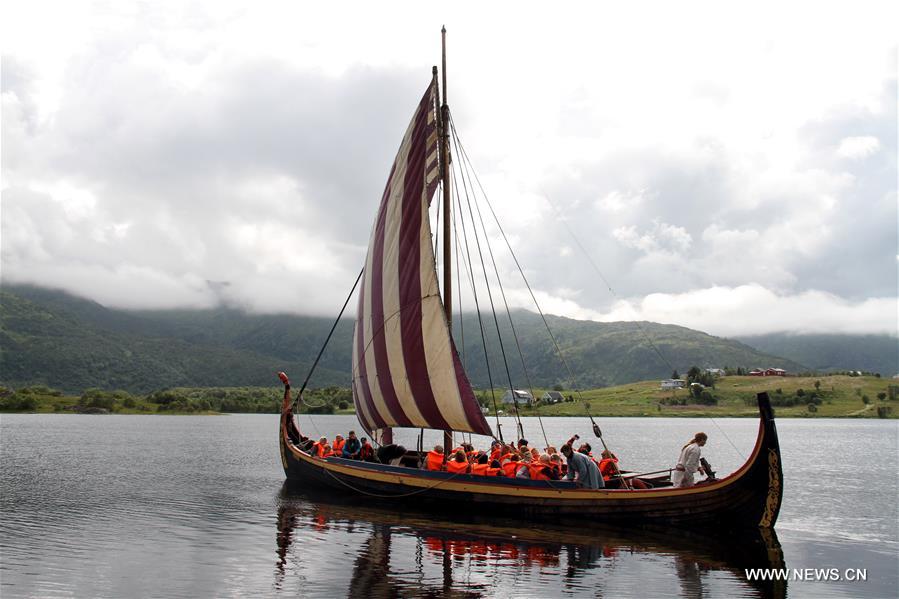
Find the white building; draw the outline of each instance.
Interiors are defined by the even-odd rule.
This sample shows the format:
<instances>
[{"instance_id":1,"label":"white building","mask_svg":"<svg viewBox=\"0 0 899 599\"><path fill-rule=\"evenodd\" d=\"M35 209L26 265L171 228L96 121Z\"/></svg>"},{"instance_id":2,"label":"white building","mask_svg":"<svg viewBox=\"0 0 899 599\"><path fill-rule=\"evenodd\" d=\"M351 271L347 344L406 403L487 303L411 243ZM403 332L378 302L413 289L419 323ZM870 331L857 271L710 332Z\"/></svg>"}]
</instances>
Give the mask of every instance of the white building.
<instances>
[{"instance_id":1,"label":"white building","mask_svg":"<svg viewBox=\"0 0 899 599\"><path fill-rule=\"evenodd\" d=\"M541 402L545 404L551 404L560 403L564 401L563 395L558 391L546 391L541 397Z\"/></svg>"},{"instance_id":2,"label":"white building","mask_svg":"<svg viewBox=\"0 0 899 599\"><path fill-rule=\"evenodd\" d=\"M660 389L665 390L670 390L675 389L684 388L686 383L683 379L667 379L661 381Z\"/></svg>"},{"instance_id":3,"label":"white building","mask_svg":"<svg viewBox=\"0 0 899 599\"><path fill-rule=\"evenodd\" d=\"M516 399L519 404L530 405L534 399L530 392L523 390L514 390L515 395L515 399L513 399L512 390L507 390L502 398L502 404L514 404Z\"/></svg>"}]
</instances>

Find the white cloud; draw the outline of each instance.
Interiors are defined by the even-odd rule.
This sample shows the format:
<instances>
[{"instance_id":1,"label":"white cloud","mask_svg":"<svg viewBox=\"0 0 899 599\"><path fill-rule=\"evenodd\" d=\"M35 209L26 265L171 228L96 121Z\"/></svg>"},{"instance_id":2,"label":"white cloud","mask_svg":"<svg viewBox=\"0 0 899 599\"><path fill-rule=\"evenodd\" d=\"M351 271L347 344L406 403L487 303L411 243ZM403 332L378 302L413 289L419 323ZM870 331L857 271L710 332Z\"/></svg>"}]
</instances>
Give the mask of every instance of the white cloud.
<instances>
[{"instance_id":1,"label":"white cloud","mask_svg":"<svg viewBox=\"0 0 899 599\"><path fill-rule=\"evenodd\" d=\"M837 152L841 157L853 159L858 159L865 158L878 152L881 147L879 140L873 136L854 136L843 138L840 142Z\"/></svg>"},{"instance_id":2,"label":"white cloud","mask_svg":"<svg viewBox=\"0 0 899 599\"><path fill-rule=\"evenodd\" d=\"M617 307L614 314L650 317L641 298L702 299L703 313L729 315L735 297L778 306L809 326L822 326L812 301L862 329L871 304L896 293L896 111L894 5L816 7L816 28L805 28L806 8L779 5L775 24L757 5L684 7L659 2L649 22L642 8L581 5L560 7L550 17L538 3L516 4L516 25L540 31L540 44L507 28L508 10L502 7L415 7L406 20L388 22L372 3L294 5L230 2L95 3L34 1L5 7L0 32L4 40L2 103L2 280L54 284L117 306L208 305L225 301L258 310L333 312L356 274L393 153L439 53L438 22L449 25L450 102L462 139L530 279L545 295L548 311L588 318L605 317L611 301L606 285L579 256L581 242L621 297L638 298ZM548 193L580 240L575 243L545 198ZM502 273L516 272L509 256L496 256ZM494 249L504 244L485 213ZM521 84L512 103L507 81ZM693 324L688 309L671 314ZM806 309L791 312L790 297Z\"/></svg>"},{"instance_id":3,"label":"white cloud","mask_svg":"<svg viewBox=\"0 0 899 599\"><path fill-rule=\"evenodd\" d=\"M656 221L650 229L642 233L638 232L636 226L625 226L617 228L612 232L614 238L626 247L640 250L648 254L660 252L681 254L689 250L693 240L691 235L682 227Z\"/></svg>"}]
</instances>

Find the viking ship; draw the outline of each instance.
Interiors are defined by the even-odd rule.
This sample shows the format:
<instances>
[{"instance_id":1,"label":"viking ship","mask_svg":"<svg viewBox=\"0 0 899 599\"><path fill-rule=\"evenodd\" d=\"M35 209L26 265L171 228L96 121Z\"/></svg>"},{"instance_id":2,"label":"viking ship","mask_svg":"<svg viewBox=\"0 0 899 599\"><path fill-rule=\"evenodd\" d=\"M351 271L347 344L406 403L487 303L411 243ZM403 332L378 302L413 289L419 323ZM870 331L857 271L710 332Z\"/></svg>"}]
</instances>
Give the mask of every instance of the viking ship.
<instances>
[{"instance_id":1,"label":"viking ship","mask_svg":"<svg viewBox=\"0 0 899 599\"><path fill-rule=\"evenodd\" d=\"M452 312L450 136L451 120L446 96L445 37L441 99L436 66L406 130L390 171L374 222L360 279L352 351L352 394L357 416L363 429L381 445L391 444L393 427L442 430L448 451L456 432L496 437L481 409L458 352L452 332ZM332 457L322 459L309 453L292 414L296 405L287 376L281 373L284 390L279 432L280 455L287 478L309 487L324 487L376 500L413 502L438 508L476 502L481 512L496 510L508 513L511 506L520 517L555 519L576 518L603 521L770 528L775 525L782 499L781 457L773 412L766 393L758 395L759 427L756 443L748 459L739 469L722 479L705 481L692 487L671 487L669 474L649 479L653 488L585 489L573 481L545 481L460 474L422 469L424 448L406 453L394 463L376 463ZM429 209L439 186L442 193L443 288L439 284Z\"/></svg>"}]
</instances>

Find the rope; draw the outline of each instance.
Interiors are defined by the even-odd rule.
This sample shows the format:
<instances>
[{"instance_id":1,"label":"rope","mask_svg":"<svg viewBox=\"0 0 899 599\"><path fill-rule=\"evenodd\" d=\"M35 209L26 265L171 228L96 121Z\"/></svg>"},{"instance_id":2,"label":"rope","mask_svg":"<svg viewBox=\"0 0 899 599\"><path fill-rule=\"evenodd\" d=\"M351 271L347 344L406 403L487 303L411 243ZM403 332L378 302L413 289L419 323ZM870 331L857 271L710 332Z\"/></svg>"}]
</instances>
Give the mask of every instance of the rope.
<instances>
[{"instance_id":1,"label":"rope","mask_svg":"<svg viewBox=\"0 0 899 599\"><path fill-rule=\"evenodd\" d=\"M524 375L532 397L536 402L536 397L532 383L530 379L518 336L504 290L499 272L488 236L486 234L486 228L480 208L475 195L475 207L477 211L481 227L484 232L489 255L492 263L501 294L513 337L520 359ZM460 152L456 152L463 158L462 163L465 171L469 173L469 183L471 180L471 172L473 168L465 155ZM538 412L537 417L546 446L549 446L548 438L541 417ZM458 151L459 145L458 136L453 122L451 119L451 126L453 135L453 139L456 143ZM520 438L524 437L523 426L520 430Z\"/></svg>"},{"instance_id":2,"label":"rope","mask_svg":"<svg viewBox=\"0 0 899 599\"><path fill-rule=\"evenodd\" d=\"M471 260L466 228L465 227L464 215L461 214L461 206L457 193L456 203L459 208L456 212L460 213L461 225L465 247L465 252L468 262L466 268L470 277L470 283L477 314L488 377L497 425L497 433L499 434L500 440L504 442L496 402L495 391L493 386L492 375L482 317L481 316L475 283L473 269L471 266ZM453 179L455 182L455 171L453 171Z\"/></svg>"},{"instance_id":3,"label":"rope","mask_svg":"<svg viewBox=\"0 0 899 599\"><path fill-rule=\"evenodd\" d=\"M521 422L517 398L511 376L505 351L494 303L480 242L480 238L475 221L467 185L464 173L460 173L465 193L466 201L471 219L473 231L479 258L484 276L486 288L500 348L503 362L506 373L513 402L518 429L519 438L524 438L523 427ZM484 234L486 238L486 230Z\"/></svg>"},{"instance_id":4,"label":"rope","mask_svg":"<svg viewBox=\"0 0 899 599\"><path fill-rule=\"evenodd\" d=\"M611 294L616 300L621 301L621 299L612 287L572 230L563 216L558 210L545 191L543 193L544 197L575 243L606 286ZM633 321L636 326L645 340L654 351L672 372L675 370L671 362L667 359L653 342L648 333L642 325L640 321ZM745 460L745 456L736 446L727 434L720 426L711 414L704 414L705 417L709 418L739 456Z\"/></svg>"},{"instance_id":5,"label":"rope","mask_svg":"<svg viewBox=\"0 0 899 599\"><path fill-rule=\"evenodd\" d=\"M327 337L301 386L293 405L293 409L296 411L297 403L300 399L330 340L360 280L364 271L364 267L360 272L337 317Z\"/></svg>"},{"instance_id":6,"label":"rope","mask_svg":"<svg viewBox=\"0 0 899 599\"><path fill-rule=\"evenodd\" d=\"M454 473L448 478L439 481L433 485L407 493L399 494L381 494L369 492L358 488L346 482L339 478L327 468L322 469L335 480L350 489L361 494L368 496L380 498L397 498L413 496L419 494L429 491L457 477L460 473Z\"/></svg>"}]
</instances>

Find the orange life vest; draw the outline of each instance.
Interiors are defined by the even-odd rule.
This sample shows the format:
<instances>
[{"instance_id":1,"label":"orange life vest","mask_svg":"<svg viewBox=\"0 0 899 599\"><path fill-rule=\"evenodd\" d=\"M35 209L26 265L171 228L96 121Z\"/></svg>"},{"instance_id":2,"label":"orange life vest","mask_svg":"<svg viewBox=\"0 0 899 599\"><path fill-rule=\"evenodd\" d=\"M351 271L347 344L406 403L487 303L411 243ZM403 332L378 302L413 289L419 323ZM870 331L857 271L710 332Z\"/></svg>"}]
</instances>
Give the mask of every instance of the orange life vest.
<instances>
[{"instance_id":1,"label":"orange life vest","mask_svg":"<svg viewBox=\"0 0 899 599\"><path fill-rule=\"evenodd\" d=\"M497 448L492 451L489 458L490 462L500 459L502 448L501 446L497 446Z\"/></svg>"},{"instance_id":2,"label":"orange life vest","mask_svg":"<svg viewBox=\"0 0 899 599\"><path fill-rule=\"evenodd\" d=\"M438 471L443 469L443 464L444 454L435 452L436 451L430 451L427 455L426 466L427 470Z\"/></svg>"},{"instance_id":3,"label":"orange life vest","mask_svg":"<svg viewBox=\"0 0 899 599\"><path fill-rule=\"evenodd\" d=\"M551 468L544 465L539 465L535 468L531 468L530 472L532 480L552 480L551 472Z\"/></svg>"},{"instance_id":4,"label":"orange life vest","mask_svg":"<svg viewBox=\"0 0 899 599\"><path fill-rule=\"evenodd\" d=\"M523 464L519 461L507 461L502 466L502 471L506 477L515 477L518 468Z\"/></svg>"},{"instance_id":5,"label":"orange life vest","mask_svg":"<svg viewBox=\"0 0 899 599\"><path fill-rule=\"evenodd\" d=\"M335 440L332 446L334 453L340 453L342 450L346 442L346 440L342 439L340 440Z\"/></svg>"},{"instance_id":6,"label":"orange life vest","mask_svg":"<svg viewBox=\"0 0 899 599\"><path fill-rule=\"evenodd\" d=\"M312 447L310 453L313 456L321 457L322 451L323 445L319 442L315 442Z\"/></svg>"},{"instance_id":7,"label":"orange life vest","mask_svg":"<svg viewBox=\"0 0 899 599\"><path fill-rule=\"evenodd\" d=\"M373 448L368 442L363 443L361 446L359 455L359 459L364 461L369 459L373 457L374 453Z\"/></svg>"},{"instance_id":8,"label":"orange life vest","mask_svg":"<svg viewBox=\"0 0 899 599\"><path fill-rule=\"evenodd\" d=\"M486 476L489 468L489 464L474 464L471 468L471 474Z\"/></svg>"},{"instance_id":9,"label":"orange life vest","mask_svg":"<svg viewBox=\"0 0 899 599\"><path fill-rule=\"evenodd\" d=\"M469 470L469 465L467 461L459 462L454 459L446 462L446 471L453 473L465 473Z\"/></svg>"},{"instance_id":10,"label":"orange life vest","mask_svg":"<svg viewBox=\"0 0 899 599\"><path fill-rule=\"evenodd\" d=\"M611 476L617 473L617 466L618 459L606 458L600 461L598 465L604 480L609 480Z\"/></svg>"},{"instance_id":11,"label":"orange life vest","mask_svg":"<svg viewBox=\"0 0 899 599\"><path fill-rule=\"evenodd\" d=\"M328 450L327 452L323 452L319 457L324 458L331 457L335 455L335 454L333 450Z\"/></svg>"},{"instance_id":12,"label":"orange life vest","mask_svg":"<svg viewBox=\"0 0 899 599\"><path fill-rule=\"evenodd\" d=\"M487 477L488 476L502 476L503 474L503 470L504 469L500 468L489 467L486 472Z\"/></svg>"}]
</instances>

